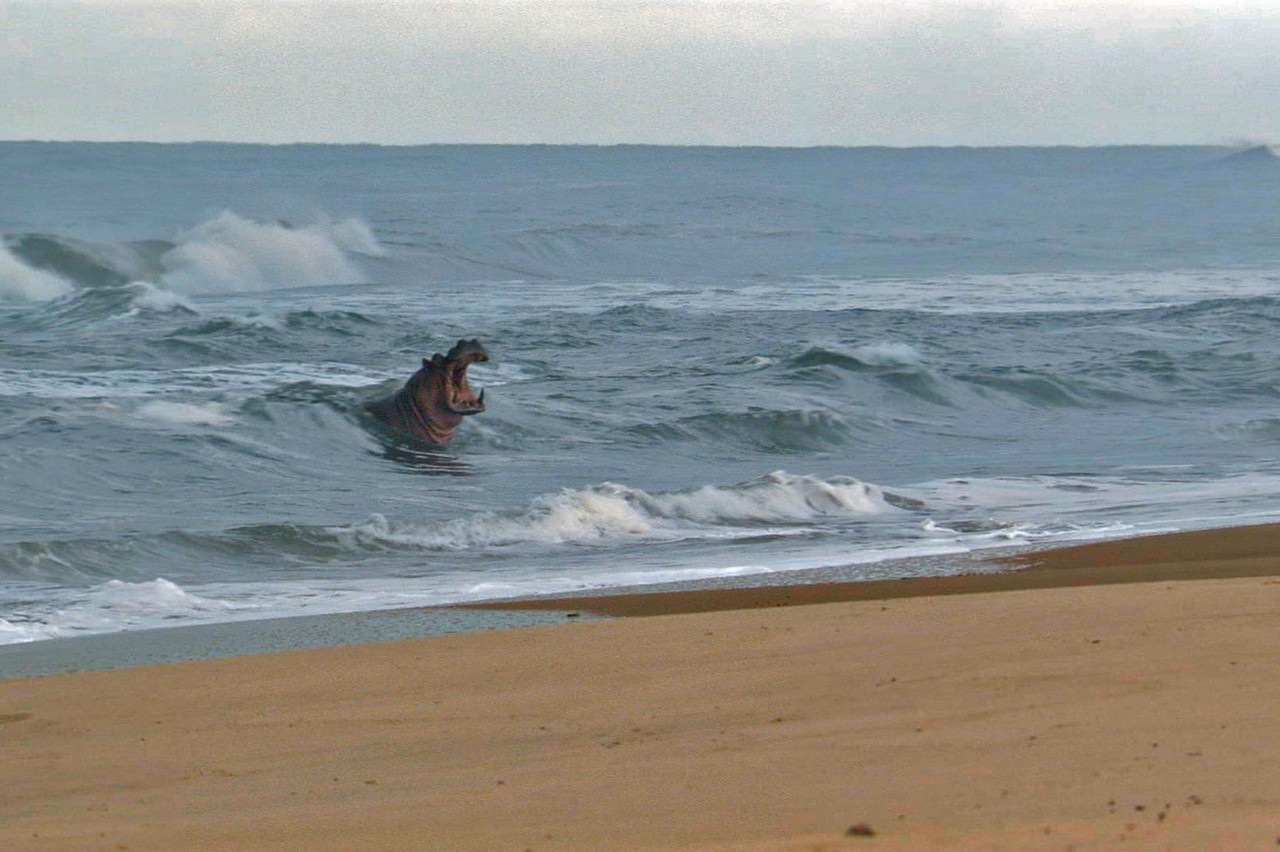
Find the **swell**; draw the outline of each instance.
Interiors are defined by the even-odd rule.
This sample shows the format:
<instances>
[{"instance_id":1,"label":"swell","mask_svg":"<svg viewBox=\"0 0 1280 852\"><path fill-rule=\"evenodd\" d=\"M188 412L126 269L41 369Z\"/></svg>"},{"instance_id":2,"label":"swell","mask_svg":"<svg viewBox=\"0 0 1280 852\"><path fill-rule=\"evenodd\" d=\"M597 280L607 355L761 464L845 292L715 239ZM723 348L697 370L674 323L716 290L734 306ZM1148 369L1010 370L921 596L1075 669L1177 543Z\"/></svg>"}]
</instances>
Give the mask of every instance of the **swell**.
<instances>
[{"instance_id":1,"label":"swell","mask_svg":"<svg viewBox=\"0 0 1280 852\"><path fill-rule=\"evenodd\" d=\"M78 290L58 299L24 305L0 315L0 331L8 348L8 366L41 371L49 364L48 352L58 351L58 362L67 368L97 372L137 365L157 369L204 366L211 370L244 362L332 357L334 350L349 351L380 339L384 325L364 311L338 308L265 310L250 304L199 304L142 282Z\"/></svg>"},{"instance_id":2,"label":"swell","mask_svg":"<svg viewBox=\"0 0 1280 852\"><path fill-rule=\"evenodd\" d=\"M1093 312L949 317L917 315L909 321L862 316L836 319L830 324L868 327L884 342L859 344L819 343L775 361L762 371L777 386L820 388L827 397L866 402L904 400L977 412L997 407L1077 408L1144 407L1188 403L1226 403L1271 394L1280 379L1280 300L1269 296L1232 299L1210 299L1185 305Z\"/></svg>"},{"instance_id":3,"label":"swell","mask_svg":"<svg viewBox=\"0 0 1280 852\"><path fill-rule=\"evenodd\" d=\"M149 341L149 346L162 357L185 361L232 363L244 359L247 354L257 358L287 358L292 354L311 353L316 355L332 346L345 346L349 340L376 336L380 327L377 320L359 310L290 310L279 314L256 312L233 313L211 316L200 313L182 318L191 320L172 324L156 333Z\"/></svg>"},{"instance_id":4,"label":"swell","mask_svg":"<svg viewBox=\"0 0 1280 852\"><path fill-rule=\"evenodd\" d=\"M858 440L858 430L852 427L837 413L821 410L784 410L761 408L735 412L706 413L663 422L634 425L625 430L632 440L642 443L703 443L773 453L782 453L829 450L851 444Z\"/></svg>"},{"instance_id":5,"label":"swell","mask_svg":"<svg viewBox=\"0 0 1280 852\"><path fill-rule=\"evenodd\" d=\"M544 358L537 378L512 392L540 396L523 402L539 428L554 429L554 421L591 431L591 440L621 441L637 447L670 447L720 458L744 454L846 453L913 434L993 434L1031 412L1039 419L1072 412L1158 418L1190 406L1254 407L1280 384L1280 299L1253 296L1154 308L1029 314L947 315L907 311L741 312L708 316L633 304L581 316L562 315L512 331L536 342L538 350L565 352L567 364ZM818 324L829 330L818 341L809 336ZM659 348L647 343L659 333L667 342ZM602 347L614 360L600 364Z\"/></svg>"}]
</instances>

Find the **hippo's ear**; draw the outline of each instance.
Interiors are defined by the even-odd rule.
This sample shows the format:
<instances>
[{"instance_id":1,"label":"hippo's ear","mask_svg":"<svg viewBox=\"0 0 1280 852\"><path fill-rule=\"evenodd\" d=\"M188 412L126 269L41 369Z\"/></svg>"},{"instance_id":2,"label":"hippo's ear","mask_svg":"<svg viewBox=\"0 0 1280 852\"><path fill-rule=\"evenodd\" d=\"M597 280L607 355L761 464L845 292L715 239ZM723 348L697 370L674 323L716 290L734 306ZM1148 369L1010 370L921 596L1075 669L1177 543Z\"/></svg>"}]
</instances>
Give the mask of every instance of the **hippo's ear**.
<instances>
[{"instance_id":1,"label":"hippo's ear","mask_svg":"<svg viewBox=\"0 0 1280 852\"><path fill-rule=\"evenodd\" d=\"M426 358L424 357L422 360L422 366L425 368L429 366L431 362Z\"/></svg>"}]
</instances>

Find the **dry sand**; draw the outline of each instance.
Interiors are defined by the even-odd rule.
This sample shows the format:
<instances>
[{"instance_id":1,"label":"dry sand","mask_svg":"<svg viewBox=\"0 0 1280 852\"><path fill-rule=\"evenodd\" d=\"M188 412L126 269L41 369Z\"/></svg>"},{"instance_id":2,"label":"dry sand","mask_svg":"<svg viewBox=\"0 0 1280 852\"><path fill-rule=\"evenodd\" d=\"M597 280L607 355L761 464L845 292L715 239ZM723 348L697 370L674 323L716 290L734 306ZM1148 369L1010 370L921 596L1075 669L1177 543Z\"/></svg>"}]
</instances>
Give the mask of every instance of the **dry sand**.
<instances>
[{"instance_id":1,"label":"dry sand","mask_svg":"<svg viewBox=\"0 0 1280 852\"><path fill-rule=\"evenodd\" d=\"M1280 527L1254 527L1085 546L1044 554L999 592L982 575L872 599L842 600L836 588L694 593L684 598L651 596L644 613L709 608L685 602L703 595L718 611L662 615L0 682L0 849L495 849L757 849L1100 848L1275 849L1280 835L1280 578Z\"/></svg>"}]
</instances>

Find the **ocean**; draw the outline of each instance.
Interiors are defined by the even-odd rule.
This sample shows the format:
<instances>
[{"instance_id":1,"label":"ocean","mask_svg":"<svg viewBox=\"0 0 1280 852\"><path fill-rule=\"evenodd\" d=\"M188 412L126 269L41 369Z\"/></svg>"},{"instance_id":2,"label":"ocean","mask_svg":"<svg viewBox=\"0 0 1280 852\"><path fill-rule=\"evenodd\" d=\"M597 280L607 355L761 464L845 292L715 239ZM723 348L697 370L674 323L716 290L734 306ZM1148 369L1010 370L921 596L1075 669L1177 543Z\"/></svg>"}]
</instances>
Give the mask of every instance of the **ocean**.
<instances>
[{"instance_id":1,"label":"ocean","mask_svg":"<svg viewBox=\"0 0 1280 852\"><path fill-rule=\"evenodd\" d=\"M856 580L955 570L947 555L1280 519L1280 161L1269 148L1173 147L950 149L812 149L525 146L289 146L0 142L0 643L286 616L365 611L506 597L831 569ZM488 404L444 450L414 446L372 428L361 407L398 386L430 355L475 336L494 357L469 372Z\"/></svg>"}]
</instances>

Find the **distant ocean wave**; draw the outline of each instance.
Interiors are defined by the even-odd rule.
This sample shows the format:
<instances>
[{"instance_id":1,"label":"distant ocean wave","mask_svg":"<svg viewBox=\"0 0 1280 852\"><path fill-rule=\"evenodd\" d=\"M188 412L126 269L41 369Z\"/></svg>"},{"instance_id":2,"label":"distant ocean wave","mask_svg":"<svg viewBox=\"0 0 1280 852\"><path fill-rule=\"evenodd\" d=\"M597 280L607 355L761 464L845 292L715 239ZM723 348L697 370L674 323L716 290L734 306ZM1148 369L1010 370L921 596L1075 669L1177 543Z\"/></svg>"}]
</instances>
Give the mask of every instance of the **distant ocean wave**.
<instances>
[{"instance_id":1,"label":"distant ocean wave","mask_svg":"<svg viewBox=\"0 0 1280 852\"><path fill-rule=\"evenodd\" d=\"M251 292L286 288L365 283L368 279L355 260L359 257L383 257L386 253L367 224L355 218L335 222L326 220L297 226L284 222L256 222L226 211L169 240L155 239L114 244L96 243L65 235L34 233L6 235L0 253L0 297L33 301L54 299L81 290L120 288L139 282L179 295ZM133 294L138 299L155 301L155 288Z\"/></svg>"}]
</instances>

